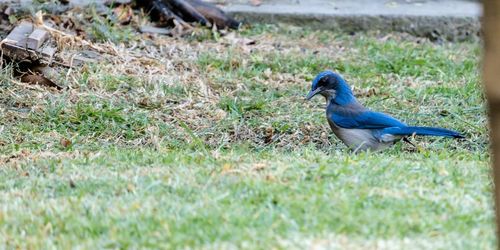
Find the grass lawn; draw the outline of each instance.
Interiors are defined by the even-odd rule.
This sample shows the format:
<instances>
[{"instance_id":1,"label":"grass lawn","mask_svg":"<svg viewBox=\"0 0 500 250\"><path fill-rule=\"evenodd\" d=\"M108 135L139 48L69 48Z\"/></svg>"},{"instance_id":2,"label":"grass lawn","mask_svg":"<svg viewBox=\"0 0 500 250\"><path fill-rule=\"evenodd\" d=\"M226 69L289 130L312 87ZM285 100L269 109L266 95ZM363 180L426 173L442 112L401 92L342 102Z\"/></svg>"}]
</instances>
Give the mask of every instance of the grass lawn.
<instances>
[{"instance_id":1,"label":"grass lawn","mask_svg":"<svg viewBox=\"0 0 500 250\"><path fill-rule=\"evenodd\" d=\"M471 42L438 44L402 34L361 33L349 35L284 26L257 26L221 37L202 30L183 38L155 37L126 33L116 49L121 55L81 69L61 72L58 83L69 88L60 91L19 83L8 68L0 74L0 206L0 248L59 249L145 248L246 249L334 248L347 249L493 249L495 245L486 113L479 74L480 43ZM361 102L376 110L387 112L410 124L445 127L463 132L468 138L460 141L438 138L415 138L417 148L401 143L384 152L353 154L332 135L326 122L323 98L303 101L313 77L323 69L332 69L342 74L353 87Z\"/></svg>"}]
</instances>

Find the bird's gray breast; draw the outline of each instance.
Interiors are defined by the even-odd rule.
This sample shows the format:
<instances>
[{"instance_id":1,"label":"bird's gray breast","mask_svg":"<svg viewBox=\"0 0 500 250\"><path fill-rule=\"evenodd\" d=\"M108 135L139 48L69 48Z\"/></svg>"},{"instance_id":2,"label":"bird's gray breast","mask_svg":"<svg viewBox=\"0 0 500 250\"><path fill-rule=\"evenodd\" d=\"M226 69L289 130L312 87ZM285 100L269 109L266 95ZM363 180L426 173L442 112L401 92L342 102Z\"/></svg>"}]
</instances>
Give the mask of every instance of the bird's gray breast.
<instances>
[{"instance_id":1,"label":"bird's gray breast","mask_svg":"<svg viewBox=\"0 0 500 250\"><path fill-rule=\"evenodd\" d=\"M371 129L352 129L339 127L339 126L329 119L328 120L331 128L335 135L345 144L350 148L357 151L362 150L369 150L376 151L381 150L393 145L394 141L392 138L385 138L382 140L376 136L377 132Z\"/></svg>"}]
</instances>

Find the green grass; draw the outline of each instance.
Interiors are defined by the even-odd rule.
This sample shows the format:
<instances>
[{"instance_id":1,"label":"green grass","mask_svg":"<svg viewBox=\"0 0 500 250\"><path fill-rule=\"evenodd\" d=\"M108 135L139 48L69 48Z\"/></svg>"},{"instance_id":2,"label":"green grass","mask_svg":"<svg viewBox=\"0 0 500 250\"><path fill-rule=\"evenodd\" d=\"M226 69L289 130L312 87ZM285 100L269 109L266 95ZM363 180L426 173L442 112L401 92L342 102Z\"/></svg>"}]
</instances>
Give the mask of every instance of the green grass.
<instances>
[{"instance_id":1,"label":"green grass","mask_svg":"<svg viewBox=\"0 0 500 250\"><path fill-rule=\"evenodd\" d=\"M257 45L241 45L242 38L230 39L199 30L187 38L158 37L152 48L135 47L134 53L146 53L155 63L133 60L125 64L104 62L61 74L59 83L71 89L58 91L23 85L12 80L10 69L0 73L0 163L5 166L0 169L0 246L7 248L114 248L279 249L320 247L350 249L492 249L495 245L490 170L489 143L483 95L478 72L480 44L471 42L436 44L402 34L381 35L376 33L350 35L277 26L258 26L241 31L241 37L257 40ZM401 143L384 152L353 154L332 135L324 117L324 101L319 98L307 103L303 99L315 74L325 69L333 69L344 75L361 101L371 108L389 113L410 124L448 127L463 132L468 139L459 141L437 138L416 138L418 149Z\"/></svg>"}]
</instances>

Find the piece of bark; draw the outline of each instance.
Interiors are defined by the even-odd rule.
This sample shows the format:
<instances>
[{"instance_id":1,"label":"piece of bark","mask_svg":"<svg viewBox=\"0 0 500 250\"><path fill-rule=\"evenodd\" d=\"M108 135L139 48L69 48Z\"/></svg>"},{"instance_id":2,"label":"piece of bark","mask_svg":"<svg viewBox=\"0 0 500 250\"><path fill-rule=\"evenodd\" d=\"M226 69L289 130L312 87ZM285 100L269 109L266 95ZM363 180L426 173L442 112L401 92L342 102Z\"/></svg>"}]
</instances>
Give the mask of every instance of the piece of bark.
<instances>
[{"instance_id":1,"label":"piece of bark","mask_svg":"<svg viewBox=\"0 0 500 250\"><path fill-rule=\"evenodd\" d=\"M225 28L227 27L233 29L238 29L242 23L230 17L224 12L220 9L213 5L199 0L187 0L190 4L210 22L217 25L218 28Z\"/></svg>"}]
</instances>

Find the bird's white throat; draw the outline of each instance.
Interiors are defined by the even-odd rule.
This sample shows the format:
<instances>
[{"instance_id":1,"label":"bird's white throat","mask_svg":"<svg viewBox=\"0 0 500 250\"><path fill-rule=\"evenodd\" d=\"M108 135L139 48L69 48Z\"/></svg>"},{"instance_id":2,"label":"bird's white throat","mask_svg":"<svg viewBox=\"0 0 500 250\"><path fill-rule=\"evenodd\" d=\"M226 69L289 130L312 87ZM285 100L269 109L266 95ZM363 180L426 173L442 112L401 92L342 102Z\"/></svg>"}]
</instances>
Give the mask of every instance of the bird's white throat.
<instances>
[{"instance_id":1,"label":"bird's white throat","mask_svg":"<svg viewBox=\"0 0 500 250\"><path fill-rule=\"evenodd\" d=\"M336 96L336 91L333 89L327 89L329 90L325 90L321 92L321 96L322 94L326 99L327 102L329 102L335 98Z\"/></svg>"}]
</instances>

